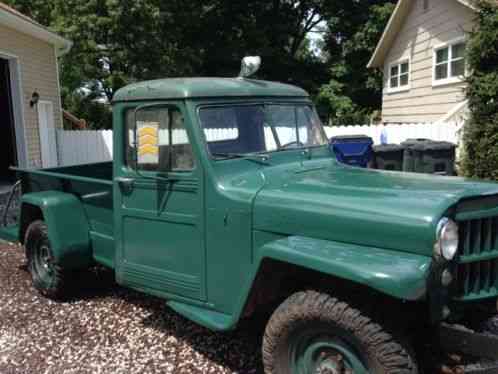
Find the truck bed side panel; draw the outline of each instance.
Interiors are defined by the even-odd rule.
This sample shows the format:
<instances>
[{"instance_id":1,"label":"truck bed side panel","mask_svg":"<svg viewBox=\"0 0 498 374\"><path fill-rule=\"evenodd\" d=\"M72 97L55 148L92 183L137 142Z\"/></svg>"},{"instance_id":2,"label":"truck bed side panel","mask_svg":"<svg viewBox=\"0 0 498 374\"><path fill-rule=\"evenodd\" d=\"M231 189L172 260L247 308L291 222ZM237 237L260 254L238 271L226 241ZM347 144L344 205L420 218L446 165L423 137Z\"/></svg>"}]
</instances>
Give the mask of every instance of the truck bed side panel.
<instances>
[{"instance_id":1,"label":"truck bed side panel","mask_svg":"<svg viewBox=\"0 0 498 374\"><path fill-rule=\"evenodd\" d=\"M114 267L114 243L112 183L112 163L101 163L31 171L21 171L23 182L23 193L53 190L74 194L82 202L89 225L92 250L94 259L98 262L110 267Z\"/></svg>"}]
</instances>

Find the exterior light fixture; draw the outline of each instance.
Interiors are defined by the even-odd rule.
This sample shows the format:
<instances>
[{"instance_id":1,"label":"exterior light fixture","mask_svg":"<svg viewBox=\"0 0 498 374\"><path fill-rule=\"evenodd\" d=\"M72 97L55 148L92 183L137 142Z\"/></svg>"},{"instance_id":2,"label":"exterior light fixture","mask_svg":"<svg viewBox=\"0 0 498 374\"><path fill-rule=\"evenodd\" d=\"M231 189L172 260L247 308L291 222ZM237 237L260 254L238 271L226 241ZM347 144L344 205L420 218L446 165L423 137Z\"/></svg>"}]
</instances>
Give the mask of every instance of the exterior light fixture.
<instances>
[{"instance_id":1,"label":"exterior light fixture","mask_svg":"<svg viewBox=\"0 0 498 374\"><path fill-rule=\"evenodd\" d=\"M30 102L30 107L31 107L35 106L38 102L40 97L39 93L35 90L32 94Z\"/></svg>"}]
</instances>

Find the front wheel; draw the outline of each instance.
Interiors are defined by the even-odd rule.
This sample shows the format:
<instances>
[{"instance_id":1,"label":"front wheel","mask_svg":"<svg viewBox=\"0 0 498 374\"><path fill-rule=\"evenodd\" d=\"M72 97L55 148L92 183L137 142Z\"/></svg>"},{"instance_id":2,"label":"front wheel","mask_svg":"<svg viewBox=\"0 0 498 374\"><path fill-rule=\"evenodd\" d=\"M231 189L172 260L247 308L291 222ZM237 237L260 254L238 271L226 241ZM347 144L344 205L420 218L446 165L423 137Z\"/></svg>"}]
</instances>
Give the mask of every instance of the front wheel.
<instances>
[{"instance_id":1,"label":"front wheel","mask_svg":"<svg viewBox=\"0 0 498 374\"><path fill-rule=\"evenodd\" d=\"M325 294L312 291L294 293L276 309L267 325L263 341L263 361L266 374L368 374L394 373L399 374L417 374L418 370L413 357L404 345L359 311L342 302Z\"/></svg>"},{"instance_id":2,"label":"front wheel","mask_svg":"<svg viewBox=\"0 0 498 374\"><path fill-rule=\"evenodd\" d=\"M498 336L498 315L494 315L486 320L482 325L482 328L483 332L492 335Z\"/></svg>"}]
</instances>

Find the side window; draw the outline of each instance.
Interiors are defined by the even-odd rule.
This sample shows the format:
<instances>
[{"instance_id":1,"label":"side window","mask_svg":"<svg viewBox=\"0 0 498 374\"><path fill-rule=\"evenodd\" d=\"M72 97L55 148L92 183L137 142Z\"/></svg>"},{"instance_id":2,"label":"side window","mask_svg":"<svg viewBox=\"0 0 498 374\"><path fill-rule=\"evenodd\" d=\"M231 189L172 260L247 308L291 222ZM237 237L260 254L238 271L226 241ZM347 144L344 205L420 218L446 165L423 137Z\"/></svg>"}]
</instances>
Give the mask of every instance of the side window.
<instances>
[{"instance_id":1,"label":"side window","mask_svg":"<svg viewBox=\"0 0 498 374\"><path fill-rule=\"evenodd\" d=\"M126 164L131 167L140 170L163 172L176 171L174 172L188 171L194 169L194 159L191 145L185 128L183 115L178 108L170 106L151 106L140 108L136 112L132 109L126 112L127 137L126 142Z\"/></svg>"}]
</instances>

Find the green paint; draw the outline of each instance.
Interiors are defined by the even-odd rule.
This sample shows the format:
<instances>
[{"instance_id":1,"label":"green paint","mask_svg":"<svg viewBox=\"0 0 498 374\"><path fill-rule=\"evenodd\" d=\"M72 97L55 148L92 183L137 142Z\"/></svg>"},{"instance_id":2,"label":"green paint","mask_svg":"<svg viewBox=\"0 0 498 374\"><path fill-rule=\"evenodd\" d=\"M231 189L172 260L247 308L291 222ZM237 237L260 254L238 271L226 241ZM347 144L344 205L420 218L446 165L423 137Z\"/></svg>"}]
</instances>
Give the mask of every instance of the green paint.
<instances>
[{"instance_id":1,"label":"green paint","mask_svg":"<svg viewBox=\"0 0 498 374\"><path fill-rule=\"evenodd\" d=\"M306 91L294 86L274 82L246 79L214 78L175 78L173 79L164 79L151 81L147 81L129 85L117 91L113 98L113 102L166 99L207 98L248 97L266 96L281 97L308 97Z\"/></svg>"},{"instance_id":2,"label":"green paint","mask_svg":"<svg viewBox=\"0 0 498 374\"><path fill-rule=\"evenodd\" d=\"M377 248L303 237L290 236L285 238L269 242L258 249L257 257L260 262L265 258L270 258L281 261L287 262L323 273L337 276L341 278L360 283L397 298L409 300L418 300L426 295L426 281L429 274L431 261L430 257ZM258 242L260 233L256 232L256 242Z\"/></svg>"},{"instance_id":3,"label":"green paint","mask_svg":"<svg viewBox=\"0 0 498 374\"><path fill-rule=\"evenodd\" d=\"M81 204L77 197L72 194L54 191L39 192L27 193L22 196L21 202L22 206L28 205L38 207L41 211L48 228L48 234L54 257L55 262L69 268L83 268L87 266L91 263L92 255L89 237L89 225Z\"/></svg>"},{"instance_id":4,"label":"green paint","mask_svg":"<svg viewBox=\"0 0 498 374\"><path fill-rule=\"evenodd\" d=\"M113 107L114 119L114 162L43 170L17 170L24 180L23 214L27 214L27 204L39 206L47 223L56 261L76 267L83 267L94 261L116 269L117 283L167 299L171 308L202 325L218 330L232 329L238 323L263 260L271 259L347 280L402 300L419 300L432 303L436 313L451 300L451 292L443 291L436 272L443 267L432 259L437 222L444 216L473 219L498 214L498 200L485 200L498 194L498 184L455 178L351 168L338 164L327 146L271 152L267 161L257 162L250 158L216 160L209 154L198 118L198 107L207 105L262 104L312 105L308 95L299 88L275 83L236 79L197 79L171 79L140 83L126 87L116 93ZM127 131L125 124L127 113L144 104L174 107L181 113L192 150L195 167L189 171L137 171L126 162ZM296 365L315 365L314 352L325 348L344 349L331 340L297 350ZM352 355L349 364L362 371ZM485 259L498 258L498 253L490 252Z\"/></svg>"}]
</instances>

